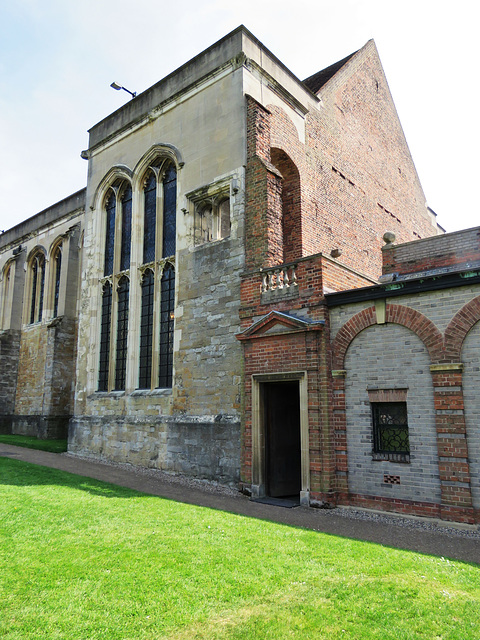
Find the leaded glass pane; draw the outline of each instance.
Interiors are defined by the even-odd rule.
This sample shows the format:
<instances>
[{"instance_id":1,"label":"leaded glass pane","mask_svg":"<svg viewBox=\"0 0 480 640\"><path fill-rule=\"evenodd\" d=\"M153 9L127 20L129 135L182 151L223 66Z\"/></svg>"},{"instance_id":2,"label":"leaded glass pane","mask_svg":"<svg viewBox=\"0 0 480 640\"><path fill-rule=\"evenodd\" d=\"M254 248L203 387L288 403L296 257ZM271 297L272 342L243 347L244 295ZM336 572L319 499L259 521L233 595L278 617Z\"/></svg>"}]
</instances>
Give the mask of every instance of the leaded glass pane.
<instances>
[{"instance_id":1,"label":"leaded glass pane","mask_svg":"<svg viewBox=\"0 0 480 640\"><path fill-rule=\"evenodd\" d=\"M172 386L173 363L173 345L174 323L175 283L175 273L172 266L168 265L163 274L161 282L160 332L159 374L159 387L164 388L168 388Z\"/></svg>"},{"instance_id":2,"label":"leaded glass pane","mask_svg":"<svg viewBox=\"0 0 480 640\"><path fill-rule=\"evenodd\" d=\"M100 344L99 372L98 391L108 391L108 377L110 357L110 332L111 320L112 298L112 286L108 281L104 286L103 290L102 301L101 323Z\"/></svg>"},{"instance_id":3,"label":"leaded glass pane","mask_svg":"<svg viewBox=\"0 0 480 640\"><path fill-rule=\"evenodd\" d=\"M38 301L38 306L37 321L39 322L42 320L43 310L44 291L45 283L45 260L43 256L38 259L39 265L40 289Z\"/></svg>"},{"instance_id":4,"label":"leaded glass pane","mask_svg":"<svg viewBox=\"0 0 480 640\"><path fill-rule=\"evenodd\" d=\"M153 323L154 301L154 277L151 270L147 270L143 277L141 285L141 311L140 334L140 353L139 376L139 389L149 389L151 385L152 354L153 342Z\"/></svg>"},{"instance_id":5,"label":"leaded glass pane","mask_svg":"<svg viewBox=\"0 0 480 640\"><path fill-rule=\"evenodd\" d=\"M115 224L116 210L116 198L115 193L111 192L106 204L106 229L105 254L104 275L109 275L113 273L114 249Z\"/></svg>"},{"instance_id":6,"label":"leaded glass pane","mask_svg":"<svg viewBox=\"0 0 480 640\"><path fill-rule=\"evenodd\" d=\"M408 429L407 410L406 403L401 402L399 403L376 403L372 404L374 431L374 451L378 453L389 453L393 454L398 453L408 454L410 450L409 443Z\"/></svg>"},{"instance_id":7,"label":"leaded glass pane","mask_svg":"<svg viewBox=\"0 0 480 640\"><path fill-rule=\"evenodd\" d=\"M37 290L38 268L38 262L35 258L32 268L32 292L31 301L30 318L30 322L32 325L35 321L36 300Z\"/></svg>"},{"instance_id":8,"label":"leaded glass pane","mask_svg":"<svg viewBox=\"0 0 480 640\"><path fill-rule=\"evenodd\" d=\"M152 172L147 179L144 191L144 235L143 258L143 263L146 264L154 261L155 257L156 218L156 198L157 194L156 183L156 175Z\"/></svg>"},{"instance_id":9,"label":"leaded glass pane","mask_svg":"<svg viewBox=\"0 0 480 640\"><path fill-rule=\"evenodd\" d=\"M167 170L163 182L163 197L164 201L163 222L163 258L175 255L176 239L176 172L175 167L171 166Z\"/></svg>"},{"instance_id":10,"label":"leaded glass pane","mask_svg":"<svg viewBox=\"0 0 480 640\"><path fill-rule=\"evenodd\" d=\"M61 264L62 254L60 249L57 249L55 257L55 279L54 302L54 306L53 317L57 317L58 313L58 309L60 288Z\"/></svg>"},{"instance_id":11,"label":"leaded glass pane","mask_svg":"<svg viewBox=\"0 0 480 640\"><path fill-rule=\"evenodd\" d=\"M120 270L123 271L129 268L130 264L131 244L131 227L132 205L132 191L129 185L125 190L122 199L122 236L121 245L120 266Z\"/></svg>"},{"instance_id":12,"label":"leaded glass pane","mask_svg":"<svg viewBox=\"0 0 480 640\"><path fill-rule=\"evenodd\" d=\"M117 327L116 353L115 370L115 390L125 390L126 373L127 353L128 323L129 289L129 278L123 277L120 281L118 289Z\"/></svg>"}]
</instances>

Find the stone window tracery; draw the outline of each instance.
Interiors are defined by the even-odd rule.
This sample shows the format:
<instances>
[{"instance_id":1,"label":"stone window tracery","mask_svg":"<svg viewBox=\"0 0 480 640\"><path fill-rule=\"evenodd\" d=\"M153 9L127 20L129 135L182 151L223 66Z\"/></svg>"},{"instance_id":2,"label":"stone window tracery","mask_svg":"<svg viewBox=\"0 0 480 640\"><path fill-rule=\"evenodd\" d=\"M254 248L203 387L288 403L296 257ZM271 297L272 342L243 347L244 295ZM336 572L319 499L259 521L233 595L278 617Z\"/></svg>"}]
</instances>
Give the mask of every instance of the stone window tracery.
<instances>
[{"instance_id":1,"label":"stone window tracery","mask_svg":"<svg viewBox=\"0 0 480 640\"><path fill-rule=\"evenodd\" d=\"M43 314L43 308L45 281L45 255L41 252L37 252L32 259L30 264L31 286L30 311L29 316L29 323L32 324L37 322L41 322Z\"/></svg>"}]
</instances>

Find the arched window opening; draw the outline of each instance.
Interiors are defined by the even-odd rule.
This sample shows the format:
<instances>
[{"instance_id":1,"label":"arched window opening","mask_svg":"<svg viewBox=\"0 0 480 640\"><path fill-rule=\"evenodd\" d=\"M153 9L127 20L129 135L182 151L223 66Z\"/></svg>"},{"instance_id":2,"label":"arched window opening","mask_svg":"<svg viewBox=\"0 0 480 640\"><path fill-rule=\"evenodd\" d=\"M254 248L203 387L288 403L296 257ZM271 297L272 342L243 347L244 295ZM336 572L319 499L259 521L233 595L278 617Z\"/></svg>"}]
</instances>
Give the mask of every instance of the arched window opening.
<instances>
[{"instance_id":1,"label":"arched window opening","mask_svg":"<svg viewBox=\"0 0 480 640\"><path fill-rule=\"evenodd\" d=\"M152 372L153 338L154 296L154 274L152 270L148 269L143 275L141 283L141 308L140 331L139 377L139 389L150 389L152 384Z\"/></svg>"},{"instance_id":2,"label":"arched window opening","mask_svg":"<svg viewBox=\"0 0 480 640\"><path fill-rule=\"evenodd\" d=\"M195 239L195 244L198 245L226 238L230 235L230 198L218 196L199 201L195 207L194 233Z\"/></svg>"},{"instance_id":3,"label":"arched window opening","mask_svg":"<svg viewBox=\"0 0 480 640\"><path fill-rule=\"evenodd\" d=\"M110 193L106 203L106 228L105 251L104 276L106 276L113 273L114 259L115 235L116 205L116 193L112 190Z\"/></svg>"},{"instance_id":4,"label":"arched window opening","mask_svg":"<svg viewBox=\"0 0 480 640\"><path fill-rule=\"evenodd\" d=\"M117 293L117 331L116 348L115 371L115 390L125 390L127 355L128 323L129 291L129 281L127 277L122 277L119 282Z\"/></svg>"},{"instance_id":5,"label":"arched window opening","mask_svg":"<svg viewBox=\"0 0 480 640\"><path fill-rule=\"evenodd\" d=\"M122 226L121 241L120 264L120 271L127 270L130 266L131 244L131 230L132 208L132 188L128 185L125 189L121 198L122 212Z\"/></svg>"},{"instance_id":6,"label":"arched window opening","mask_svg":"<svg viewBox=\"0 0 480 640\"><path fill-rule=\"evenodd\" d=\"M1 302L0 317L1 322L0 327L2 329L9 329L9 323L7 319L8 315L8 311L11 306L11 295L13 286L12 277L12 271L11 264L7 264L4 270L3 275L3 282Z\"/></svg>"},{"instance_id":7,"label":"arched window opening","mask_svg":"<svg viewBox=\"0 0 480 640\"><path fill-rule=\"evenodd\" d=\"M45 258L43 253L37 253L33 259L31 265L31 292L30 315L30 324L42 321L45 278Z\"/></svg>"},{"instance_id":8,"label":"arched window opening","mask_svg":"<svg viewBox=\"0 0 480 640\"><path fill-rule=\"evenodd\" d=\"M163 230L162 257L170 257L175 255L176 243L176 199L177 181L176 170L174 166L170 165L166 171L163 180Z\"/></svg>"},{"instance_id":9,"label":"arched window opening","mask_svg":"<svg viewBox=\"0 0 480 640\"><path fill-rule=\"evenodd\" d=\"M279 195L280 199L279 205L281 220L280 219L281 229L280 234L283 239L283 262L290 262L295 260L302 256L301 217L301 203L300 176L297 168L291 159L282 149L271 148L271 159L272 163L278 170L282 176Z\"/></svg>"},{"instance_id":10,"label":"arched window opening","mask_svg":"<svg viewBox=\"0 0 480 640\"><path fill-rule=\"evenodd\" d=\"M61 265L62 261L62 254L61 247L58 247L55 252L54 257L55 272L54 277L54 301L53 316L55 319L58 315L59 300L60 292Z\"/></svg>"},{"instance_id":11,"label":"arched window opening","mask_svg":"<svg viewBox=\"0 0 480 640\"><path fill-rule=\"evenodd\" d=\"M160 320L159 372L159 388L172 388L173 360L174 317L175 291L175 273L173 265L167 264L161 280L161 297Z\"/></svg>"},{"instance_id":12,"label":"arched window opening","mask_svg":"<svg viewBox=\"0 0 480 640\"><path fill-rule=\"evenodd\" d=\"M102 300L101 320L100 343L99 373L98 388L99 391L108 391L110 356L110 341L111 325L112 303L112 283L106 282L103 287Z\"/></svg>"},{"instance_id":13,"label":"arched window opening","mask_svg":"<svg viewBox=\"0 0 480 640\"><path fill-rule=\"evenodd\" d=\"M154 171L150 171L145 182L144 189L144 231L143 254L143 264L147 264L153 262L155 258L156 232L157 206L157 177Z\"/></svg>"}]
</instances>

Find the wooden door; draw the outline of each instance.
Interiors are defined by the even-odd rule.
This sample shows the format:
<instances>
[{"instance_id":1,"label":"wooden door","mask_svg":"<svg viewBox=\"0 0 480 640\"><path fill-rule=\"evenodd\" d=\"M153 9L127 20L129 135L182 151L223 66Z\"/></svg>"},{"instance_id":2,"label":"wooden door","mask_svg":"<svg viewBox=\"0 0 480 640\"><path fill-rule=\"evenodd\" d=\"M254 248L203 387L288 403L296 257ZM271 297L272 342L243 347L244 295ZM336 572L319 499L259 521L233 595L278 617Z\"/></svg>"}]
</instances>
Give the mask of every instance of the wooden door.
<instances>
[{"instance_id":1,"label":"wooden door","mask_svg":"<svg viewBox=\"0 0 480 640\"><path fill-rule=\"evenodd\" d=\"M299 381L292 382L264 383L264 389L266 474L266 491L269 496L278 497L299 495L301 488L301 463Z\"/></svg>"}]
</instances>

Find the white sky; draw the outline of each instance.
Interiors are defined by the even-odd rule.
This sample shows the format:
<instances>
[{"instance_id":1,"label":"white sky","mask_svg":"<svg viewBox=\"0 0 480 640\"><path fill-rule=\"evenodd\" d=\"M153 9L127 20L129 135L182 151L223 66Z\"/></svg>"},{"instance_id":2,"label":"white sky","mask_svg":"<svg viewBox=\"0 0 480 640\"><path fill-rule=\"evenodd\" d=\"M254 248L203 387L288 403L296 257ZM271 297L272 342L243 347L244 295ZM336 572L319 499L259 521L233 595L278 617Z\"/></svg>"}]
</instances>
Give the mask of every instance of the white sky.
<instances>
[{"instance_id":1,"label":"white sky","mask_svg":"<svg viewBox=\"0 0 480 640\"><path fill-rule=\"evenodd\" d=\"M7 229L85 186L87 162L80 158L80 151L88 147L88 129L130 99L127 93L113 91L109 85L114 80L140 93L236 27L243 24L293 72L302 79L348 55L374 37L389 84L430 208L438 214L438 222L448 231L480 225L479 204L475 194L480 170L480 136L478 94L478 19L475 0L403 0L399 2L384 0L244 0L235 3L224 0L127 0L0 0L0 229Z\"/></svg>"}]
</instances>

